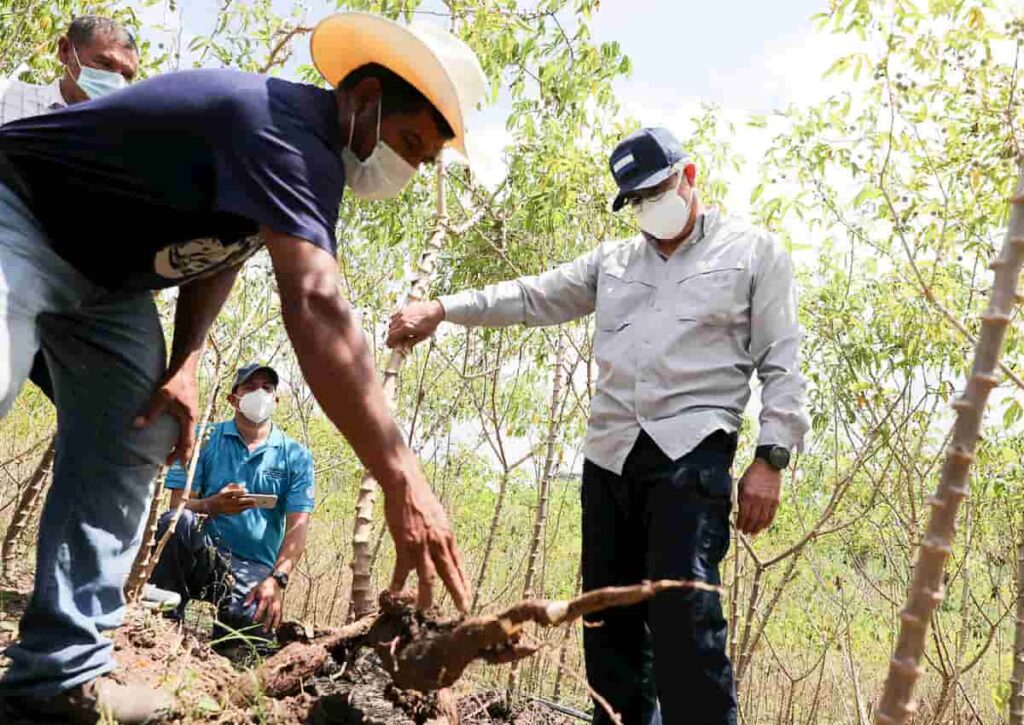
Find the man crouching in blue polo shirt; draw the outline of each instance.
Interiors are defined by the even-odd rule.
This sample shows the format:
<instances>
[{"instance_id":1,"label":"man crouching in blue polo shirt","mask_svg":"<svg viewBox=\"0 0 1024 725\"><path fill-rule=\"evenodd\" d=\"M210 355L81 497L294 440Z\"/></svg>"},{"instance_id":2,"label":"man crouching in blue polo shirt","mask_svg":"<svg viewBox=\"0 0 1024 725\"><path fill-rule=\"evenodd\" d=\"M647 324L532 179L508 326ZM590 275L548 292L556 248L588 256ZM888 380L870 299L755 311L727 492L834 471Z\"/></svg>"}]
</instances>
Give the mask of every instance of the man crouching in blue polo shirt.
<instances>
[{"instance_id":1,"label":"man crouching in blue polo shirt","mask_svg":"<svg viewBox=\"0 0 1024 725\"><path fill-rule=\"evenodd\" d=\"M306 447L286 436L270 419L277 400L278 373L270 367L250 364L237 371L228 400L235 410L235 418L213 426L199 456L189 501L152 575L153 585L181 594L181 603L172 615L180 620L190 599L206 600L218 606L214 638L230 645L241 641L230 634L242 632L251 637L259 623L264 631L272 632L281 622L283 594L291 572L305 551L310 514L314 507L314 473L311 453ZM167 474L166 486L172 490L171 510L162 517L158 531L162 536L185 492L186 472L178 463Z\"/></svg>"}]
</instances>

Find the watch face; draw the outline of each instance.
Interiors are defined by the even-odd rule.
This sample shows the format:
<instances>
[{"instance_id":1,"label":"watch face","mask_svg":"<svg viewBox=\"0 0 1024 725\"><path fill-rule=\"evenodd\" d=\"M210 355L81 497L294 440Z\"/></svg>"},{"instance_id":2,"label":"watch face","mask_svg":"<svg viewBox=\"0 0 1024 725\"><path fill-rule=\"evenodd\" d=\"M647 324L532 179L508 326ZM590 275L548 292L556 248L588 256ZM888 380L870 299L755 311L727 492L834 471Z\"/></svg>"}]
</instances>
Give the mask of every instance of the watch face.
<instances>
[{"instance_id":1,"label":"watch face","mask_svg":"<svg viewBox=\"0 0 1024 725\"><path fill-rule=\"evenodd\" d=\"M278 582L283 589L288 585L289 578L287 574L282 572L277 572L272 575Z\"/></svg>"},{"instance_id":2,"label":"watch face","mask_svg":"<svg viewBox=\"0 0 1024 725\"><path fill-rule=\"evenodd\" d=\"M788 450L782 447L776 446L769 453L769 463L774 467L780 470L784 469L789 465L790 459L790 454Z\"/></svg>"}]
</instances>

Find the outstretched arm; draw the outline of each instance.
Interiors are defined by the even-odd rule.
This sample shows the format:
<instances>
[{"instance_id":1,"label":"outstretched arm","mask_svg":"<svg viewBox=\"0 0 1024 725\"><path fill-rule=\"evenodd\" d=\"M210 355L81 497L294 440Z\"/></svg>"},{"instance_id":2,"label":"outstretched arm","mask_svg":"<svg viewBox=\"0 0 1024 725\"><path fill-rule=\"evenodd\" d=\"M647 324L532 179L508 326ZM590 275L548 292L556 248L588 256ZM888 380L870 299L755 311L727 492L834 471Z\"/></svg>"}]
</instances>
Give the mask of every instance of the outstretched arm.
<instances>
[{"instance_id":1,"label":"outstretched arm","mask_svg":"<svg viewBox=\"0 0 1024 725\"><path fill-rule=\"evenodd\" d=\"M385 517L396 546L396 567L391 589L400 590L413 568L418 572L421 606L430 605L434 576L439 573L460 610L468 606L468 587L447 515L429 487L418 461L409 449L388 408L365 339L354 312L340 293L336 260L324 250L301 239L263 229L263 234L270 252L278 284L284 321L304 376L322 409L347 439L362 462L380 484L385 494Z\"/></svg>"},{"instance_id":2,"label":"outstretched arm","mask_svg":"<svg viewBox=\"0 0 1024 725\"><path fill-rule=\"evenodd\" d=\"M590 314L595 308L597 278L602 249L598 248L585 255L539 275L527 276L490 285L480 290L466 291L432 301L410 304L392 316L386 343L390 347L415 344L432 335L442 320L468 326L485 326L494 327L521 324L536 326L560 324Z\"/></svg>"}]
</instances>

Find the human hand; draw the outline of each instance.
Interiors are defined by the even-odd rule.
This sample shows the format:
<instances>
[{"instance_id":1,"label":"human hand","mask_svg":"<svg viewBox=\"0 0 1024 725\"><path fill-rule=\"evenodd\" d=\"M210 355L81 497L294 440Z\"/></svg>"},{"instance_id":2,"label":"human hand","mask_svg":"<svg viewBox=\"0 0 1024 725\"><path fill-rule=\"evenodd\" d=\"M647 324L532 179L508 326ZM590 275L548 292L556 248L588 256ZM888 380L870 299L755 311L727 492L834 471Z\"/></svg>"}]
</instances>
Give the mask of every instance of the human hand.
<instances>
[{"instance_id":1,"label":"human hand","mask_svg":"<svg viewBox=\"0 0 1024 725\"><path fill-rule=\"evenodd\" d=\"M739 495L739 510L736 524L740 531L753 536L770 526L775 517L781 497L781 472L762 460L756 458L742 476L738 485Z\"/></svg>"},{"instance_id":2,"label":"human hand","mask_svg":"<svg viewBox=\"0 0 1024 725\"><path fill-rule=\"evenodd\" d=\"M283 613L283 590L277 580L271 576L262 581L251 590L244 601L244 606L248 607L254 603L258 605L253 619L254 623L262 623L265 632L273 632L280 625Z\"/></svg>"},{"instance_id":3,"label":"human hand","mask_svg":"<svg viewBox=\"0 0 1024 725\"><path fill-rule=\"evenodd\" d=\"M396 547L396 562L390 590L393 594L401 593L410 572L416 569L418 581L417 605L423 610L432 605L435 578L439 573L459 612L466 612L469 604L469 587L463 568L461 556L445 511L430 488L418 462L410 453L403 477L395 484L385 489L385 518Z\"/></svg>"},{"instance_id":4,"label":"human hand","mask_svg":"<svg viewBox=\"0 0 1024 725\"><path fill-rule=\"evenodd\" d=\"M179 425L178 439L166 459L167 466L177 459L186 468L192 455L196 440L195 428L198 417L198 392L194 368L183 367L175 371L169 371L143 410L132 423L136 429L147 427L162 414L166 413L174 417Z\"/></svg>"},{"instance_id":5,"label":"human hand","mask_svg":"<svg viewBox=\"0 0 1024 725\"><path fill-rule=\"evenodd\" d=\"M410 347L432 335L445 316L444 306L437 300L423 302L414 302L407 305L391 316L386 342L387 346L393 348L403 346Z\"/></svg>"},{"instance_id":6,"label":"human hand","mask_svg":"<svg viewBox=\"0 0 1024 725\"><path fill-rule=\"evenodd\" d=\"M204 512L210 516L233 515L255 507L257 502L249 495L244 485L237 483L232 483L223 487L220 491L204 500Z\"/></svg>"}]
</instances>

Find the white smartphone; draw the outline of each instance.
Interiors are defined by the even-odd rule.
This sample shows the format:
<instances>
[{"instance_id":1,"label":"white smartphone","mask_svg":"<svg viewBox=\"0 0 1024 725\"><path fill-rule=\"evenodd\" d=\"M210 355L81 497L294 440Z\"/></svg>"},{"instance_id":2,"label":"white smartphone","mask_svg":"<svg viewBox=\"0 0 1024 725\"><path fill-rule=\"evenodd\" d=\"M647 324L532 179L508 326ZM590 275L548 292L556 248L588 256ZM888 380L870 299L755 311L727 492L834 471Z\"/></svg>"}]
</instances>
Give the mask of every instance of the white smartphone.
<instances>
[{"instance_id":1,"label":"white smartphone","mask_svg":"<svg viewBox=\"0 0 1024 725\"><path fill-rule=\"evenodd\" d=\"M257 508L270 509L275 507L278 499L277 495L269 494L245 494L245 497L253 499Z\"/></svg>"}]
</instances>

